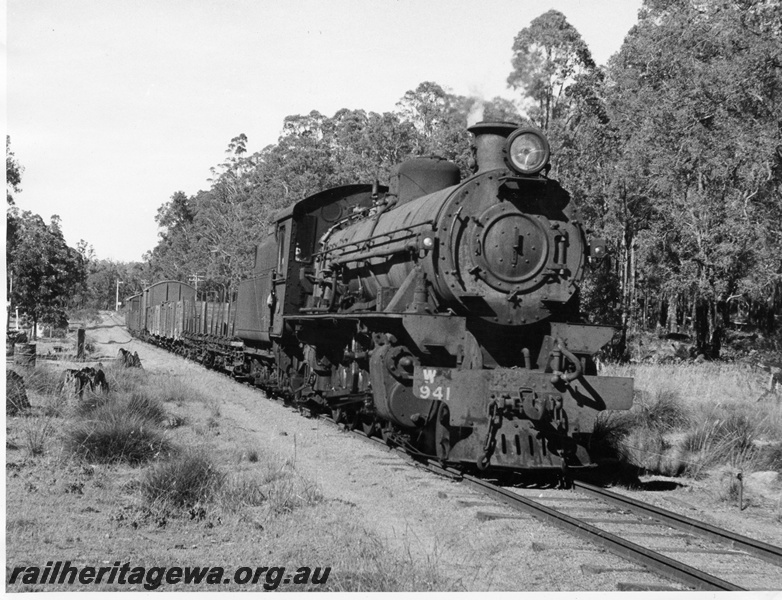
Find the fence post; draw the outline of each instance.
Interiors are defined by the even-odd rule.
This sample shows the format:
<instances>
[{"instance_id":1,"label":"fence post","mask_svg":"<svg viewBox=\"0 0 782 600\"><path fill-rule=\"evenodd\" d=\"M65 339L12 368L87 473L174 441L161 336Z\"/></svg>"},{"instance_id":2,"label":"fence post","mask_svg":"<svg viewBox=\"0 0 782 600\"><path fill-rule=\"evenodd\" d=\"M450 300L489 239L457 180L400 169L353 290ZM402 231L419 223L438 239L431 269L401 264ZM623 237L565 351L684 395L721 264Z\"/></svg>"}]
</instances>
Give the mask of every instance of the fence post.
<instances>
[{"instance_id":1,"label":"fence post","mask_svg":"<svg viewBox=\"0 0 782 600\"><path fill-rule=\"evenodd\" d=\"M79 328L77 332L77 358L81 359L85 358L85 328Z\"/></svg>"}]
</instances>

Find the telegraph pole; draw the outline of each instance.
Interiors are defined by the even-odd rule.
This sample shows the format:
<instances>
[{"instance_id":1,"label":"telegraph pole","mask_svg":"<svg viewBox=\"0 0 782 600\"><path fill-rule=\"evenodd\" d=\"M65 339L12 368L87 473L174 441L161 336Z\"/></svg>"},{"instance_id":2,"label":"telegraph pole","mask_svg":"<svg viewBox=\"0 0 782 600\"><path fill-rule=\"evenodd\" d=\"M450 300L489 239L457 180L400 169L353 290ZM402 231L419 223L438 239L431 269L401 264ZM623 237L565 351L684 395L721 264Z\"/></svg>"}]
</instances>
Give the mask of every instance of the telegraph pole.
<instances>
[{"instance_id":1,"label":"telegraph pole","mask_svg":"<svg viewBox=\"0 0 782 600\"><path fill-rule=\"evenodd\" d=\"M116 283L115 305L115 312L118 311L119 307L119 285L123 283L125 283L119 280L117 280Z\"/></svg>"},{"instance_id":2,"label":"telegraph pole","mask_svg":"<svg viewBox=\"0 0 782 600\"><path fill-rule=\"evenodd\" d=\"M188 281L194 283L195 295L196 301L198 298L198 282L205 279L205 275L202 275L198 273L193 273L188 279Z\"/></svg>"}]
</instances>

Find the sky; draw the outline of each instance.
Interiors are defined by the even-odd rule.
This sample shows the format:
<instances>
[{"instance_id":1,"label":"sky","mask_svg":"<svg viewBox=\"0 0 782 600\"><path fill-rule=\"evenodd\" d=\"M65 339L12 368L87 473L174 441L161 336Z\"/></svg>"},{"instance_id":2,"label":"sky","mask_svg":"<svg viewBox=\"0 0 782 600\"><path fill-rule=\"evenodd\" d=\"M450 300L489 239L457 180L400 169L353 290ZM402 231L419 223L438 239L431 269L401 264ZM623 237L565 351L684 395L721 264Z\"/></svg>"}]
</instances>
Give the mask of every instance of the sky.
<instances>
[{"instance_id":1,"label":"sky","mask_svg":"<svg viewBox=\"0 0 782 600\"><path fill-rule=\"evenodd\" d=\"M405 93L424 81L434 81L453 93L486 98L519 98L506 87L514 38L531 20L552 8L561 11L586 42L599 65L619 50L627 32L636 23L640 0L7 0L7 132L11 137L11 149L24 170L16 205L48 219L59 214L67 243L73 247L82 239L92 245L98 258L135 262L157 244L156 211L178 190L190 195L209 187L210 168L221 163L230 139L241 133L247 134L250 154L278 141L284 117L316 110L330 117L343 108L390 112Z\"/></svg>"}]
</instances>

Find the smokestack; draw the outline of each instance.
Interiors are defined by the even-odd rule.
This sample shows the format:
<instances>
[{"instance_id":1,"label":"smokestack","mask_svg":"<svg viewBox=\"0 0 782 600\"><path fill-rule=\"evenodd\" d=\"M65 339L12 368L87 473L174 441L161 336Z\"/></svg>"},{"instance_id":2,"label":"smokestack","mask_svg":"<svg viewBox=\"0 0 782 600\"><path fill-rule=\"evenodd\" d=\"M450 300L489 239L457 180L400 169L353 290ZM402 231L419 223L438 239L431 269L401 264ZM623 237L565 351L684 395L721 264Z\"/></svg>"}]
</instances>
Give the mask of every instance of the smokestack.
<instances>
[{"instance_id":1,"label":"smokestack","mask_svg":"<svg viewBox=\"0 0 782 600\"><path fill-rule=\"evenodd\" d=\"M476 157L478 172L506 168L503 152L508 136L520 126L516 123L508 122L481 122L468 128L468 131L474 135L473 145L476 150Z\"/></svg>"}]
</instances>

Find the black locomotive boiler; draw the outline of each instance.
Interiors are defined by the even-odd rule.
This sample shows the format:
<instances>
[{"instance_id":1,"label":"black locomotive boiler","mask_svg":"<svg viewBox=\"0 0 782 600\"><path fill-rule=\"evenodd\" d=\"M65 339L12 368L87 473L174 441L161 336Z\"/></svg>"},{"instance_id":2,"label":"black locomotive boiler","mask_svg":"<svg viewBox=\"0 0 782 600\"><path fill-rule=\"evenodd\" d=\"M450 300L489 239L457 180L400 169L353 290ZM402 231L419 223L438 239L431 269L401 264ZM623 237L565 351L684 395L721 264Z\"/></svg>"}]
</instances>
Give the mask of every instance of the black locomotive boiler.
<instances>
[{"instance_id":1,"label":"black locomotive boiler","mask_svg":"<svg viewBox=\"0 0 782 600\"><path fill-rule=\"evenodd\" d=\"M338 420L377 434L416 453L435 457L444 463L525 470L591 466L590 437L599 411L630 409L633 395L632 379L598 376L592 357L614 336L614 328L578 323L577 292L589 260L602 256L601 242L588 243L569 193L546 175L550 147L540 131L511 124L482 122L472 127L474 173L462 181L456 165L434 157L413 158L394 169L389 186L349 185L327 190L301 200L278 215L268 238L257 246L253 275L240 284L236 300L212 309L212 325L204 324L211 304L179 299L179 321L150 337L312 410L328 411ZM154 310L142 302L139 311Z\"/></svg>"}]
</instances>

